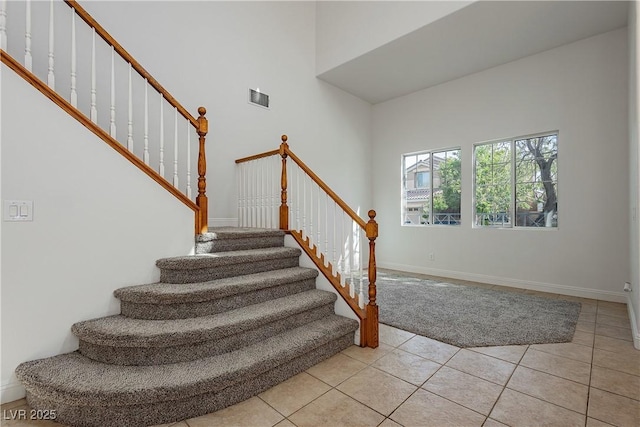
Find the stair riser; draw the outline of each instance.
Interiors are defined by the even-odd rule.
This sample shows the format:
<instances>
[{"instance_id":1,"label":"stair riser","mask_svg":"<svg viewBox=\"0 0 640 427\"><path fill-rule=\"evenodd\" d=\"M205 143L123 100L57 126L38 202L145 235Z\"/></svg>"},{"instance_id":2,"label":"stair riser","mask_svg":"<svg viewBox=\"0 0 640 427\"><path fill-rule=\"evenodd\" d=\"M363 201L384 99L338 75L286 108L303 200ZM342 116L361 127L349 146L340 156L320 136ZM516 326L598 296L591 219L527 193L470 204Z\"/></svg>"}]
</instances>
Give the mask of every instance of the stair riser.
<instances>
[{"instance_id":1,"label":"stair riser","mask_svg":"<svg viewBox=\"0 0 640 427\"><path fill-rule=\"evenodd\" d=\"M231 310L310 290L316 287L314 278L258 290L205 302L195 302L175 304L149 304L121 301L121 313L127 317L141 319L162 320L192 318L222 313Z\"/></svg>"},{"instance_id":2,"label":"stair riser","mask_svg":"<svg viewBox=\"0 0 640 427\"><path fill-rule=\"evenodd\" d=\"M264 260L250 262L243 262L236 264L216 266L216 267L196 269L173 269L161 268L161 272L160 281L166 283L191 283L204 282L212 280L243 275L294 267L298 266L299 256Z\"/></svg>"},{"instance_id":3,"label":"stair riser","mask_svg":"<svg viewBox=\"0 0 640 427\"><path fill-rule=\"evenodd\" d=\"M272 237L248 238L226 239L217 239L201 242L196 242L196 254L223 252L253 249L273 247L280 247L284 246L284 236L274 236Z\"/></svg>"},{"instance_id":4,"label":"stair riser","mask_svg":"<svg viewBox=\"0 0 640 427\"><path fill-rule=\"evenodd\" d=\"M290 329L299 327L330 315L334 313L334 303L310 310L248 330L238 331L226 337L192 344L183 344L178 346L137 348L127 347L112 347L92 344L81 340L79 348L81 354L90 358L104 363L122 365L154 365L174 363L189 361L233 351L245 346L259 342Z\"/></svg>"},{"instance_id":5,"label":"stair riser","mask_svg":"<svg viewBox=\"0 0 640 427\"><path fill-rule=\"evenodd\" d=\"M69 405L59 401L40 397L27 390L27 401L34 410L55 410L58 417L55 421L75 427L137 427L174 422L210 413L227 407L256 395L274 386L347 348L353 344L354 334L350 333L328 343L243 382L234 384L220 391L193 396L178 400L173 400L142 404L117 406L105 406Z\"/></svg>"}]
</instances>

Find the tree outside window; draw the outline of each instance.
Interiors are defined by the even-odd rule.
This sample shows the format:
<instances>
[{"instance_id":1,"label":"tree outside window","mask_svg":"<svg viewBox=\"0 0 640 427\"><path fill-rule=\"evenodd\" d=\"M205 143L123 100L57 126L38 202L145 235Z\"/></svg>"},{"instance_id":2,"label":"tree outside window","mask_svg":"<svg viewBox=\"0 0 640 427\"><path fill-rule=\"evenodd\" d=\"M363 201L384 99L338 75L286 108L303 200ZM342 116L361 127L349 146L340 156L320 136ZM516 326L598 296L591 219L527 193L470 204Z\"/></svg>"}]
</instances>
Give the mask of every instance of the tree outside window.
<instances>
[{"instance_id":1,"label":"tree outside window","mask_svg":"<svg viewBox=\"0 0 640 427\"><path fill-rule=\"evenodd\" d=\"M557 158L558 154L557 133L475 145L474 153L474 167L475 227L557 227Z\"/></svg>"}]
</instances>

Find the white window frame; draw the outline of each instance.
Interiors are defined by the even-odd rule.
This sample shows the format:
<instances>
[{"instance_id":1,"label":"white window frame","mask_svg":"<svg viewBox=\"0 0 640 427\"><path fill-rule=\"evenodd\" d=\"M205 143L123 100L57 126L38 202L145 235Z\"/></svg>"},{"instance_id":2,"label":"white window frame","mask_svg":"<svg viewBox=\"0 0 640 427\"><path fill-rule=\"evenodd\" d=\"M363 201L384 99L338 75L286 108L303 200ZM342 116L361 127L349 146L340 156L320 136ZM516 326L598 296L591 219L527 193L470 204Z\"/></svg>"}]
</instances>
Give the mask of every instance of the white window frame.
<instances>
[{"instance_id":1,"label":"white window frame","mask_svg":"<svg viewBox=\"0 0 640 427\"><path fill-rule=\"evenodd\" d=\"M460 219L457 224L434 224L433 203L433 183L435 174L433 160L435 153L444 153L457 150L462 161L462 151L461 147L452 147L450 148L436 149L405 153L401 155L401 226L418 227L427 227L431 226L442 227L460 226L462 223L462 212L459 211ZM407 204L406 195L405 157L425 155L429 154L429 182L427 187L417 187L415 181L414 184L415 189L421 188L425 188L429 189L430 206L429 217L429 223L405 224L407 211L406 204ZM460 173L462 182L462 162ZM461 204L460 211L462 210L462 193L461 196ZM419 209L419 218L421 217L421 209Z\"/></svg>"},{"instance_id":2,"label":"white window frame","mask_svg":"<svg viewBox=\"0 0 640 427\"><path fill-rule=\"evenodd\" d=\"M557 230L560 226L546 227L537 227L517 225L517 221L516 200L517 196L516 185L516 141L548 136L555 135L557 145L560 137L560 132L556 130L533 134L480 142L473 144L472 163L472 219L472 228L476 229L525 230ZM478 214L476 210L476 180L477 176L476 163L476 147L486 145L509 142L510 146L511 169L510 172L510 191L509 210L508 214L510 219L510 225L478 225L476 219ZM559 180L556 175L556 190L558 193ZM555 161L559 162L559 155ZM557 164L558 172L560 168Z\"/></svg>"}]
</instances>

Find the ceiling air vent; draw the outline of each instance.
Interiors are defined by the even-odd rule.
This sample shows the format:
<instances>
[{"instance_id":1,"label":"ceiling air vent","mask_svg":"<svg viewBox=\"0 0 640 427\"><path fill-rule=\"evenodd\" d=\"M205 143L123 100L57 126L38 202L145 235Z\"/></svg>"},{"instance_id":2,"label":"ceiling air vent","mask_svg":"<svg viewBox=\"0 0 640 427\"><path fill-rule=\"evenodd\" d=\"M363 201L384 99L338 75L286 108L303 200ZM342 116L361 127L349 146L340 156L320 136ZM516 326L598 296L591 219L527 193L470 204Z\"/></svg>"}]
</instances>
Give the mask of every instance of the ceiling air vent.
<instances>
[{"instance_id":1,"label":"ceiling air vent","mask_svg":"<svg viewBox=\"0 0 640 427\"><path fill-rule=\"evenodd\" d=\"M253 89L249 89L249 103L265 108L269 109L269 95L260 92L259 88L255 90Z\"/></svg>"}]
</instances>

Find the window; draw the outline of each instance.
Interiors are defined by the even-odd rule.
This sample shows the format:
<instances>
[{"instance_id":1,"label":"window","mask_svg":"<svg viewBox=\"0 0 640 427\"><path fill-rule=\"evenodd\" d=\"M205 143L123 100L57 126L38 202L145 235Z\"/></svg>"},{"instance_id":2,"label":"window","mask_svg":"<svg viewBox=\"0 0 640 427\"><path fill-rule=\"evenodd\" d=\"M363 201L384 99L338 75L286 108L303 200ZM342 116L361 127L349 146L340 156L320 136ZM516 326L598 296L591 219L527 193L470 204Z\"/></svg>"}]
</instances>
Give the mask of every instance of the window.
<instances>
[{"instance_id":1,"label":"window","mask_svg":"<svg viewBox=\"0 0 640 427\"><path fill-rule=\"evenodd\" d=\"M461 175L460 148L441 151L432 151L403 155L403 189L402 212L402 223L408 225L425 225L429 224L442 225L460 225Z\"/></svg>"},{"instance_id":2,"label":"window","mask_svg":"<svg viewBox=\"0 0 640 427\"><path fill-rule=\"evenodd\" d=\"M557 227L557 157L558 153L557 132L538 136L517 138L510 140L479 144L474 146L474 195L475 217L474 225L480 227Z\"/></svg>"},{"instance_id":3,"label":"window","mask_svg":"<svg viewBox=\"0 0 640 427\"><path fill-rule=\"evenodd\" d=\"M416 188L428 188L430 185L430 172L416 172Z\"/></svg>"}]
</instances>

